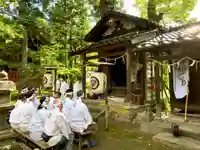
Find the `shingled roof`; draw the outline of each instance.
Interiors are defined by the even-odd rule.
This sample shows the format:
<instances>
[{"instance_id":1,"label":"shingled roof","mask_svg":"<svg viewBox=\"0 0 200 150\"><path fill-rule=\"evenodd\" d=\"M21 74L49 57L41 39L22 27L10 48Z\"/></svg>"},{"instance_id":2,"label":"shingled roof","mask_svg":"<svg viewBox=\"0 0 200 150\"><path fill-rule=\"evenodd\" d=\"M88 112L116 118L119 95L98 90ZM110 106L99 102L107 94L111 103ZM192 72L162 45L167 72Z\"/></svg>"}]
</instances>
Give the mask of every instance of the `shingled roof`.
<instances>
[{"instance_id":1,"label":"shingled roof","mask_svg":"<svg viewBox=\"0 0 200 150\"><path fill-rule=\"evenodd\" d=\"M126 44L124 45L125 47L127 43L134 44L138 44L145 41L149 40L155 37L158 32L157 30L151 30L153 31L138 33L134 32L119 36L97 42L92 44L88 46L77 49L73 52L70 53L71 56L76 55L82 53L92 52L100 48L105 46L117 44L122 43Z\"/></svg>"},{"instance_id":2,"label":"shingled roof","mask_svg":"<svg viewBox=\"0 0 200 150\"><path fill-rule=\"evenodd\" d=\"M152 39L148 41L146 41L137 45L137 48L141 49L144 48L148 48L146 47L152 48L156 46L172 44L180 43L181 42L199 41L200 39L200 22L196 22L196 23L185 25L178 27L170 29L169 30L168 32L161 34Z\"/></svg>"},{"instance_id":3,"label":"shingled roof","mask_svg":"<svg viewBox=\"0 0 200 150\"><path fill-rule=\"evenodd\" d=\"M152 30L157 28L161 28L161 26L156 23L153 22L146 19L141 18L131 15L115 11L109 11L104 17L100 19L97 23L85 37L85 41L92 42L96 42L100 39L98 38L101 37L105 31L109 28L106 24L110 19L119 19L117 20L128 22L133 24L140 30L145 30L147 31Z\"/></svg>"}]
</instances>

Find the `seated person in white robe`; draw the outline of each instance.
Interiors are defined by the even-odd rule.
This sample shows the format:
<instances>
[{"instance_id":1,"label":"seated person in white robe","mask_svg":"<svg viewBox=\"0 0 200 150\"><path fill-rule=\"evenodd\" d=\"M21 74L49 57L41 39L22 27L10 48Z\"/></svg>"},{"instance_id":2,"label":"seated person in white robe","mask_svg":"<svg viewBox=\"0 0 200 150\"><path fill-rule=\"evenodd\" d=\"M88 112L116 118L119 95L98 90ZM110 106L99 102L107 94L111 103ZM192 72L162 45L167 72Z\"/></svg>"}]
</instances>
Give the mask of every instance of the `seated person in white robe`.
<instances>
[{"instance_id":1,"label":"seated person in white robe","mask_svg":"<svg viewBox=\"0 0 200 150\"><path fill-rule=\"evenodd\" d=\"M21 111L24 109L22 109L24 104L26 100L26 95L28 91L28 88L24 88L20 93L19 97L19 101L18 99L15 105L15 107L11 112L9 118L9 122L12 128L19 128L19 124L21 119Z\"/></svg>"},{"instance_id":2,"label":"seated person in white robe","mask_svg":"<svg viewBox=\"0 0 200 150\"><path fill-rule=\"evenodd\" d=\"M54 100L55 100L52 96L51 98L50 96L49 101L47 105L47 110L49 111L54 109Z\"/></svg>"},{"instance_id":3,"label":"seated person in white robe","mask_svg":"<svg viewBox=\"0 0 200 150\"><path fill-rule=\"evenodd\" d=\"M37 97L37 92L38 94L37 89L33 88L30 88L29 91L35 91L34 94L36 95L32 101L35 107L37 107L39 104Z\"/></svg>"},{"instance_id":4,"label":"seated person in white robe","mask_svg":"<svg viewBox=\"0 0 200 150\"><path fill-rule=\"evenodd\" d=\"M88 109L87 105L82 102L84 95L83 91L82 90L77 92L77 98L71 111L71 118L70 125L73 132L83 132L88 129L89 126L93 124L93 120L91 115Z\"/></svg>"},{"instance_id":5,"label":"seated person in white robe","mask_svg":"<svg viewBox=\"0 0 200 150\"><path fill-rule=\"evenodd\" d=\"M31 90L27 93L27 97L26 101L23 106L21 113L21 117L19 126L21 131L23 132L27 132L28 130L28 126L31 119L36 110L36 108L33 103L32 101L35 100L36 94L35 95L35 90Z\"/></svg>"},{"instance_id":6,"label":"seated person in white robe","mask_svg":"<svg viewBox=\"0 0 200 150\"><path fill-rule=\"evenodd\" d=\"M54 104L60 104L61 102L61 92L57 91L56 92L55 91L53 96L54 100Z\"/></svg>"},{"instance_id":7,"label":"seated person in white robe","mask_svg":"<svg viewBox=\"0 0 200 150\"><path fill-rule=\"evenodd\" d=\"M70 128L70 127L66 120L64 114L60 111L62 110L62 106L61 102L59 105L58 103L54 105L58 108L54 108L49 114L45 122L44 129L44 133L43 131L42 137L49 145L50 146L55 146L55 150L72 150L74 135Z\"/></svg>"},{"instance_id":8,"label":"seated person in white robe","mask_svg":"<svg viewBox=\"0 0 200 150\"><path fill-rule=\"evenodd\" d=\"M40 97L40 102L39 106L38 106L36 111L33 115L28 127L29 135L34 141L38 141L42 140L41 136L44 130L44 124L46 117L47 119L48 113L46 109L46 104L48 104L48 100L45 96L41 96L43 97Z\"/></svg>"},{"instance_id":9,"label":"seated person in white robe","mask_svg":"<svg viewBox=\"0 0 200 150\"><path fill-rule=\"evenodd\" d=\"M54 92L54 93L53 97L50 97L49 100L47 107L47 110L50 111L54 109L55 108L55 104L59 104L61 101L60 96L61 98L61 93L58 91Z\"/></svg>"},{"instance_id":10,"label":"seated person in white robe","mask_svg":"<svg viewBox=\"0 0 200 150\"><path fill-rule=\"evenodd\" d=\"M65 116L67 121L70 122L71 114L71 110L74 104L74 101L72 99L73 94L73 90L72 89L68 89L65 94L63 102L63 107L62 112L63 112Z\"/></svg>"}]
</instances>

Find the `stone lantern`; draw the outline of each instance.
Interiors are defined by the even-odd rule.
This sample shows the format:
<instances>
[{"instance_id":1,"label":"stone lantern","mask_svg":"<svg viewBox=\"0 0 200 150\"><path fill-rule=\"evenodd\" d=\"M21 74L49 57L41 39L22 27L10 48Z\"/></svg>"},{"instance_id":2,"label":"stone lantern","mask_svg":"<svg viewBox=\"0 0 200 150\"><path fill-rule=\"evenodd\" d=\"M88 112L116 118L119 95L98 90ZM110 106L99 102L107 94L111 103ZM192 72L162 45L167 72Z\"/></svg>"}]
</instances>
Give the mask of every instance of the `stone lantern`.
<instances>
[{"instance_id":1,"label":"stone lantern","mask_svg":"<svg viewBox=\"0 0 200 150\"><path fill-rule=\"evenodd\" d=\"M1 71L0 74L0 131L3 130L8 129L9 127L9 123L8 125L7 120L8 112L12 109L13 109L14 106L11 104L10 99L10 92L13 91L11 90L16 88L16 87L15 83L13 81L9 81L8 79L8 75L5 71Z\"/></svg>"}]
</instances>

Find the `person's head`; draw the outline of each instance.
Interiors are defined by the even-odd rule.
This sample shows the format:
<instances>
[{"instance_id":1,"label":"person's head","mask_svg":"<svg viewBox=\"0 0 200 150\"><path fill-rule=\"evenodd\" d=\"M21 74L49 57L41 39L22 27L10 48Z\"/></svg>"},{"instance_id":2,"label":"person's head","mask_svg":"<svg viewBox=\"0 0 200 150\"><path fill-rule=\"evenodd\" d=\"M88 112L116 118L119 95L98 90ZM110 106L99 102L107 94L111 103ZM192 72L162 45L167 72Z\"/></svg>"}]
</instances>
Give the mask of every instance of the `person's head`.
<instances>
[{"instance_id":1,"label":"person's head","mask_svg":"<svg viewBox=\"0 0 200 150\"><path fill-rule=\"evenodd\" d=\"M61 77L62 79L61 75L59 75L56 77L58 78L56 79L61 81Z\"/></svg>"},{"instance_id":2,"label":"person's head","mask_svg":"<svg viewBox=\"0 0 200 150\"><path fill-rule=\"evenodd\" d=\"M84 95L84 94L83 90L79 90L79 92L78 90L76 94L77 98L81 98L83 101Z\"/></svg>"},{"instance_id":3,"label":"person's head","mask_svg":"<svg viewBox=\"0 0 200 150\"><path fill-rule=\"evenodd\" d=\"M61 92L57 91L55 93L54 91L54 96L52 96L56 99L61 97Z\"/></svg>"},{"instance_id":4,"label":"person's head","mask_svg":"<svg viewBox=\"0 0 200 150\"><path fill-rule=\"evenodd\" d=\"M30 89L27 93L26 96L26 98L27 98L31 100L35 100L33 99L37 96L37 92L35 88Z\"/></svg>"},{"instance_id":5,"label":"person's head","mask_svg":"<svg viewBox=\"0 0 200 150\"><path fill-rule=\"evenodd\" d=\"M65 95L66 97L72 99L73 95L73 90L72 89L68 89L67 91L66 89Z\"/></svg>"},{"instance_id":6,"label":"person's head","mask_svg":"<svg viewBox=\"0 0 200 150\"><path fill-rule=\"evenodd\" d=\"M46 106L46 103L45 105L47 98L46 96L41 96L40 99L40 103L38 107L37 108L38 110Z\"/></svg>"},{"instance_id":7,"label":"person's head","mask_svg":"<svg viewBox=\"0 0 200 150\"><path fill-rule=\"evenodd\" d=\"M28 92L28 87L27 89L26 87L22 89L19 95L19 100L20 98L23 102L26 98L26 96Z\"/></svg>"}]
</instances>

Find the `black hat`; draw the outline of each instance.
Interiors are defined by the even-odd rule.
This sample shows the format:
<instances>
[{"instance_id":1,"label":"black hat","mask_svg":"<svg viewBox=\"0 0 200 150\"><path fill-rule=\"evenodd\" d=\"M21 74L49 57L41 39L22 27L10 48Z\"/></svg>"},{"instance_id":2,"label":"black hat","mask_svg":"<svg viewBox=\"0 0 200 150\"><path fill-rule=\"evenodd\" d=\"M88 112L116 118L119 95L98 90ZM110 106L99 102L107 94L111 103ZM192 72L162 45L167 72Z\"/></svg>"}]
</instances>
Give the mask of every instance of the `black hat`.
<instances>
[{"instance_id":1,"label":"black hat","mask_svg":"<svg viewBox=\"0 0 200 150\"><path fill-rule=\"evenodd\" d=\"M73 89L69 89L71 88L67 89L65 93L72 93L73 91Z\"/></svg>"},{"instance_id":2,"label":"black hat","mask_svg":"<svg viewBox=\"0 0 200 150\"><path fill-rule=\"evenodd\" d=\"M77 97L81 97L84 93L83 94L83 90L80 90L76 93Z\"/></svg>"}]
</instances>

